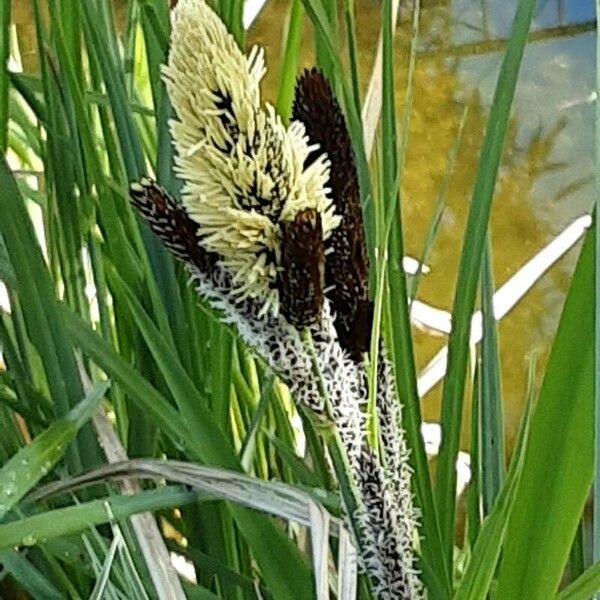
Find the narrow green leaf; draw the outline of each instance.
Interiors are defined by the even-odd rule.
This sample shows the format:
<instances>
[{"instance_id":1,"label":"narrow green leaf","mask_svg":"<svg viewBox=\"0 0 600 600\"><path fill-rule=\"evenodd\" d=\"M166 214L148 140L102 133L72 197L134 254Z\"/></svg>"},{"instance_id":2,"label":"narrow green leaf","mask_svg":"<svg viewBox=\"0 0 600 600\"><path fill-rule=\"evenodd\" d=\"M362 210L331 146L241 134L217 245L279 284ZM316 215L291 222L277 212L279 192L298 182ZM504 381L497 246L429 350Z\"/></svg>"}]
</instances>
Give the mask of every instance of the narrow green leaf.
<instances>
[{"instance_id":1,"label":"narrow green leaf","mask_svg":"<svg viewBox=\"0 0 600 600\"><path fill-rule=\"evenodd\" d=\"M211 408L218 427L226 434L230 428L230 403L233 339L229 331L220 323L213 323L210 345L211 351L211 359L210 363L211 375Z\"/></svg>"},{"instance_id":2,"label":"narrow green leaf","mask_svg":"<svg viewBox=\"0 0 600 600\"><path fill-rule=\"evenodd\" d=\"M385 288L379 287L377 294L384 294L386 327L388 345L394 365L398 398L402 402L404 423L411 452L411 460L414 471L413 483L419 507L423 516L421 529L424 540L422 547L422 561L428 565L426 572L433 572L433 564L439 569L437 576L444 589L443 599L451 595L451 563L442 550L441 538L430 480L428 462L421 433L421 415L417 388L414 352L407 302L408 293L406 280L402 265L404 249L399 187L406 144L409 119L407 111L404 116L401 155L397 154L397 137L393 56L392 0L385 0L382 6L383 55L382 66L382 181L382 205L384 209L385 229L379 232L380 256L384 255L386 247L389 255L387 267L382 259L377 269L387 269L389 293L385 294ZM419 7L416 3L413 23L415 31L411 51L411 63L414 67ZM412 82L409 77L407 92L409 99Z\"/></svg>"},{"instance_id":3,"label":"narrow green leaf","mask_svg":"<svg viewBox=\"0 0 600 600\"><path fill-rule=\"evenodd\" d=\"M301 36L304 23L304 10L301 0L293 0L289 13L287 24L287 29L285 39L285 46L280 68L280 78L279 89L276 104L277 111L285 123L289 123L292 102L299 62Z\"/></svg>"},{"instance_id":4,"label":"narrow green leaf","mask_svg":"<svg viewBox=\"0 0 600 600\"><path fill-rule=\"evenodd\" d=\"M165 92L164 85L160 77L160 67L165 61L169 40L169 31L168 8L166 3L159 3L146 1L141 4L141 22L143 30L147 57L148 71L151 87L154 107L157 112L162 103ZM161 125L157 123L157 131Z\"/></svg>"},{"instance_id":5,"label":"narrow green leaf","mask_svg":"<svg viewBox=\"0 0 600 600\"><path fill-rule=\"evenodd\" d=\"M246 471L250 471L250 466L255 455L257 434L262 421L270 401L271 397L273 381L274 377L272 375L267 382L262 386L260 399L252 415L252 418L248 427L240 449L240 462Z\"/></svg>"},{"instance_id":6,"label":"narrow green leaf","mask_svg":"<svg viewBox=\"0 0 600 600\"><path fill-rule=\"evenodd\" d=\"M118 283L126 298L134 320L146 342L173 395L179 409L183 421L187 424L191 436L196 439L204 460L223 467L239 470L239 464L235 457L235 453L207 405L207 398L202 396L182 366L174 351L162 336L132 292L122 281Z\"/></svg>"},{"instance_id":7,"label":"narrow green leaf","mask_svg":"<svg viewBox=\"0 0 600 600\"><path fill-rule=\"evenodd\" d=\"M510 112L520 66L535 5L535 0L520 0L502 64L489 117L478 168L464 238L452 316L453 327L448 346L448 371L444 383L441 410L442 440L437 469L436 502L445 552L447 561L452 559L456 493L456 475L455 464L458 451L468 354L471 317L473 312L483 253L488 220Z\"/></svg>"},{"instance_id":8,"label":"narrow green leaf","mask_svg":"<svg viewBox=\"0 0 600 600\"><path fill-rule=\"evenodd\" d=\"M131 399L147 414L174 443L178 447L194 456L196 459L211 462L211 458L219 458L219 448L214 449L215 455L213 456L211 449L206 449L210 454L205 455L200 448L201 441L192 435L188 426L166 398L161 394L121 356L117 354L109 344L98 335L90 329L88 325L73 314L65 311L64 316L66 330L73 340L81 349L87 355L130 395Z\"/></svg>"},{"instance_id":9,"label":"narrow green leaf","mask_svg":"<svg viewBox=\"0 0 600 600\"><path fill-rule=\"evenodd\" d=\"M287 446L284 442L269 432L266 432L267 437L276 447L282 458L290 468L297 482L305 486L313 488L320 488L320 483L317 475L310 470L305 461L295 454L293 450Z\"/></svg>"},{"instance_id":10,"label":"narrow green leaf","mask_svg":"<svg viewBox=\"0 0 600 600\"><path fill-rule=\"evenodd\" d=\"M72 347L65 332L52 285L28 214L21 196L4 158L0 162L0 215L0 232L3 236L9 256L17 281L16 291L23 310L23 315L29 336L41 359L57 416L64 416L71 407L75 406L84 395ZM70 466L78 471L81 467L80 458L76 448L71 448L69 454ZM93 432L88 428L85 434L88 448L92 448ZM85 457L91 462L94 456Z\"/></svg>"},{"instance_id":11,"label":"narrow green leaf","mask_svg":"<svg viewBox=\"0 0 600 600\"><path fill-rule=\"evenodd\" d=\"M16 91L18 91L31 109L37 119L43 124L47 123L46 107L39 99L36 94L38 85L40 82L38 78L34 78L29 75L27 75L10 71L8 74L11 83Z\"/></svg>"},{"instance_id":12,"label":"narrow green leaf","mask_svg":"<svg viewBox=\"0 0 600 600\"><path fill-rule=\"evenodd\" d=\"M532 420L529 444L514 509L508 526L496 597L506 600L518 600L525 598L545 600L555 595L567 561L569 552L590 487L593 475L594 335L593 284L595 229L591 229L587 235L569 291L549 360L540 396Z\"/></svg>"},{"instance_id":13,"label":"narrow green leaf","mask_svg":"<svg viewBox=\"0 0 600 600\"><path fill-rule=\"evenodd\" d=\"M202 571L217 575L224 582L232 586L237 586L251 592L255 592L256 588L257 582L250 578L235 572L228 568L228 566L217 560L213 557L191 546L183 547L172 542L167 542L167 546L171 551L179 553L195 564L199 566ZM267 589L259 585L261 595L268 594Z\"/></svg>"},{"instance_id":14,"label":"narrow green leaf","mask_svg":"<svg viewBox=\"0 0 600 600\"><path fill-rule=\"evenodd\" d=\"M337 33L331 30L328 16L321 0L301 0L306 11L325 46L330 58L333 62L337 78L331 81L332 85L339 84L342 93L340 99L344 109L355 155L356 163L359 179L362 209L365 216L365 231L371 264L375 263L374 257L375 239L375 216L368 162L365 152L361 117L354 102L352 91L346 80L340 54L337 47Z\"/></svg>"},{"instance_id":15,"label":"narrow green leaf","mask_svg":"<svg viewBox=\"0 0 600 600\"><path fill-rule=\"evenodd\" d=\"M0 280L6 283L8 287L15 288L17 284L16 276L13 268L11 264L7 249L2 237L0 235Z\"/></svg>"},{"instance_id":16,"label":"narrow green leaf","mask_svg":"<svg viewBox=\"0 0 600 600\"><path fill-rule=\"evenodd\" d=\"M356 113L361 114L361 101L360 97L361 87L359 71L359 65L355 15L354 6L354 0L344 0L344 9L346 29L348 54L350 69L352 92Z\"/></svg>"},{"instance_id":17,"label":"narrow green leaf","mask_svg":"<svg viewBox=\"0 0 600 600\"><path fill-rule=\"evenodd\" d=\"M586 519L585 514L580 520L577 529L576 534L571 547L569 555L569 569L568 567L569 579L572 581L580 577L585 570L585 526L584 520Z\"/></svg>"},{"instance_id":18,"label":"narrow green leaf","mask_svg":"<svg viewBox=\"0 0 600 600\"><path fill-rule=\"evenodd\" d=\"M187 598L191 600L219 600L220 596L218 596L212 592L207 589L200 586L188 583L184 583L184 587L186 594Z\"/></svg>"},{"instance_id":19,"label":"narrow green leaf","mask_svg":"<svg viewBox=\"0 0 600 600\"><path fill-rule=\"evenodd\" d=\"M63 508L48 511L15 521L0 525L0 549L22 546L31 546L66 535L77 534L85 531L92 526L119 521L137 513L171 508L197 501L200 494L183 490L174 486L139 493L134 495L116 495Z\"/></svg>"},{"instance_id":20,"label":"narrow green leaf","mask_svg":"<svg viewBox=\"0 0 600 600\"><path fill-rule=\"evenodd\" d=\"M519 482L522 474L530 427L532 403L528 401L524 411L518 438L508 475L491 512L482 527L472 551L472 556L466 572L459 588L454 596L454 600L485 600L489 596L491 582L494 575L505 537L509 518L515 502Z\"/></svg>"},{"instance_id":21,"label":"narrow green leaf","mask_svg":"<svg viewBox=\"0 0 600 600\"><path fill-rule=\"evenodd\" d=\"M64 596L51 581L22 554L13 550L0 550L0 563L5 571L11 575L19 584L24 590L34 598L41 600L62 600Z\"/></svg>"},{"instance_id":22,"label":"narrow green leaf","mask_svg":"<svg viewBox=\"0 0 600 600\"><path fill-rule=\"evenodd\" d=\"M556 596L556 600L589 600L596 592L600 591L600 563L596 563L585 571L574 581L565 588Z\"/></svg>"},{"instance_id":23,"label":"narrow green leaf","mask_svg":"<svg viewBox=\"0 0 600 600\"><path fill-rule=\"evenodd\" d=\"M110 52L110 47L103 35L103 20L93 2L86 2L81 5L83 14L83 29L88 42L88 51L93 51L100 65L108 96L110 100L123 158L129 181L136 180L145 172L145 163L140 139L128 106L128 101L121 69L115 62L114 52Z\"/></svg>"},{"instance_id":24,"label":"narrow green leaf","mask_svg":"<svg viewBox=\"0 0 600 600\"><path fill-rule=\"evenodd\" d=\"M595 303L595 358L595 410L594 414L595 424L595 438L594 445L595 467L593 494L593 504L594 508L592 548L594 562L600 561L600 420L600 236L596 236L595 257L595 293L594 297ZM600 168L598 168L598 157L600 157L600 101L595 101L595 155L596 159L595 178L595 202L594 217L597 221L600 211ZM597 98L600 90L600 0L596 0L596 92Z\"/></svg>"},{"instance_id":25,"label":"narrow green leaf","mask_svg":"<svg viewBox=\"0 0 600 600\"><path fill-rule=\"evenodd\" d=\"M470 439L469 447L470 451L470 462L471 476L467 490L466 522L467 534L465 537L468 541L471 551L475 545L481 528L481 513L480 509L481 499L481 487L480 466L481 462L480 441L480 421L479 417L480 407L480 361L477 359L473 380L471 410Z\"/></svg>"},{"instance_id":26,"label":"narrow green leaf","mask_svg":"<svg viewBox=\"0 0 600 600\"><path fill-rule=\"evenodd\" d=\"M494 285L492 267L491 243L488 235L484 251L481 276L481 306L483 335L481 349L481 399L480 410L482 499L484 516L490 513L496 498L500 491L505 474L504 455L504 433L500 373L500 360L497 335L497 328L493 308Z\"/></svg>"},{"instance_id":27,"label":"narrow green leaf","mask_svg":"<svg viewBox=\"0 0 600 600\"><path fill-rule=\"evenodd\" d=\"M0 153L4 154L6 150L8 137L9 101L10 80L8 74L8 61L10 53L10 27L11 5L11 1L4 1L0 3Z\"/></svg>"},{"instance_id":28,"label":"narrow green leaf","mask_svg":"<svg viewBox=\"0 0 600 600\"><path fill-rule=\"evenodd\" d=\"M0 521L36 484L43 477L49 472L64 454L68 445L74 438L79 428L89 419L108 388L109 384L105 382L94 386L81 403L68 413L65 418L57 421L39 435L29 444L24 447L5 464L0 471Z\"/></svg>"}]
</instances>

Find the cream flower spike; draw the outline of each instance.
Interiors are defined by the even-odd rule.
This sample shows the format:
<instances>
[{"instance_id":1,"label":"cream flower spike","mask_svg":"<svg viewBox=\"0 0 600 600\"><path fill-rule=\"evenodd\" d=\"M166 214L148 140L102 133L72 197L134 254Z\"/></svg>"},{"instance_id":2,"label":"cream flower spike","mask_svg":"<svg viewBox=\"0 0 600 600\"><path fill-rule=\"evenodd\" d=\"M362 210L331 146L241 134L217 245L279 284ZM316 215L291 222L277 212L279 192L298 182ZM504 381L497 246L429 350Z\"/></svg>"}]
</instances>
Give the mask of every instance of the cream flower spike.
<instances>
[{"instance_id":1,"label":"cream flower spike","mask_svg":"<svg viewBox=\"0 0 600 600\"><path fill-rule=\"evenodd\" d=\"M297 122L286 128L271 105L260 106L259 83L265 72L263 52L255 47L245 57L220 20L203 0L180 0L172 11L171 50L163 74L176 116L170 125L177 154L176 163L178 174L184 181L182 200L190 215L202 228L201 242L207 251L217 253L222 267L230 273L238 296L257 298L264 302L264 310L277 314L279 299L276 282L281 256L281 223L292 221L302 209L312 209L320 214L324 238L328 237L339 222L327 192L328 160L322 155L305 168L306 160L315 147L309 144L303 125Z\"/></svg>"}]
</instances>

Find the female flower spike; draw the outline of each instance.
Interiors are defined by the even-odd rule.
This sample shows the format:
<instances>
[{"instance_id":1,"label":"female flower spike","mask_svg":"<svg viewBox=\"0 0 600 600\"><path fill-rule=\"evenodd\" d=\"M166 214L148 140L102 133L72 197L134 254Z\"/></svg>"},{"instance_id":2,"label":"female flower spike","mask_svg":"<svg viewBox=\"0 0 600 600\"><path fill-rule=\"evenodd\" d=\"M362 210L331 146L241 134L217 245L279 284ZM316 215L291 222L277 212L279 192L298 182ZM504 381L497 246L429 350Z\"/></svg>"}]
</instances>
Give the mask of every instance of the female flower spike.
<instances>
[{"instance_id":1,"label":"female flower spike","mask_svg":"<svg viewBox=\"0 0 600 600\"><path fill-rule=\"evenodd\" d=\"M327 238L339 222L327 193L328 161L321 155L305 169L305 161L315 147L309 145L303 124L295 123L287 130L271 105L260 106L259 83L265 71L262 51L254 47L247 57L243 55L221 21L203 0L180 0L172 11L171 50L163 74L176 117L170 125L177 153L176 164L179 175L184 181L182 200L190 217L199 224L202 232L201 243L206 250L219 256L221 265L231 276L235 288L240 297L257 298L263 302L264 312L279 313L278 274L281 270L282 228L294 221L299 212L310 209L319 215L323 238Z\"/></svg>"}]
</instances>

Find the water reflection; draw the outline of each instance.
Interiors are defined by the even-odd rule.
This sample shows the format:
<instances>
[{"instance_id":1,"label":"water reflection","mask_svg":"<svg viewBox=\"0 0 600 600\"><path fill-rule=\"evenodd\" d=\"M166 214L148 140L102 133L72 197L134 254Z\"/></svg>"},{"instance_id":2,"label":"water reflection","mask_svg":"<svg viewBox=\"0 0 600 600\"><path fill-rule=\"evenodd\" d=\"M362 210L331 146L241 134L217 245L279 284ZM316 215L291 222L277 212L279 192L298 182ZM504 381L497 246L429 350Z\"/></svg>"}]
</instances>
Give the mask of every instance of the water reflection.
<instances>
[{"instance_id":1,"label":"water reflection","mask_svg":"<svg viewBox=\"0 0 600 600\"><path fill-rule=\"evenodd\" d=\"M536 40L526 51L492 212L495 285L500 285L575 217L588 210L592 203L593 147L593 107L590 97L594 83L594 6L592 0L547 0L540 3L534 24ZM429 262L432 272L421 280L418 298L445 310L451 307L465 221L487 115L501 58L501 40L509 31L517 2L471 0L423 1L420 48L414 85L414 102L403 187L406 252L419 256L448 161L448 152L454 143L465 102L470 106L446 200L446 210ZM549 272L499 325L507 429L512 437L517 427L525 391L528 356L536 348L544 362L553 336L576 255L574 251ZM269 71L264 88L267 99L276 96L282 30L289 3L282 0L271 0L250 32L250 41L266 46ZM356 2L362 84L367 85L379 31L379 2L368 0ZM401 16L396 42L397 108L402 111L410 34L410 14ZM418 365L422 368L445 343L445 339L414 330ZM438 420L440 385L422 399L425 419ZM310 34L307 26L302 64L312 65ZM464 441L468 440L468 409L465 414Z\"/></svg>"}]
</instances>

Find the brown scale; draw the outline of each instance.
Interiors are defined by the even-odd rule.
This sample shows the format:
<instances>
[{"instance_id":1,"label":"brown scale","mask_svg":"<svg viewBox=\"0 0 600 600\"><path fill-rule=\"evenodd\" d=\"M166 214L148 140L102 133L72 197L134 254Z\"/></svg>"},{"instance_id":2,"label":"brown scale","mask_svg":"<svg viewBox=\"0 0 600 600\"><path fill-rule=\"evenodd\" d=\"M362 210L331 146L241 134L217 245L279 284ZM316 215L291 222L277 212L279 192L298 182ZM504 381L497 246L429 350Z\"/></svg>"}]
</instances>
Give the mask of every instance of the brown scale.
<instances>
[{"instance_id":1,"label":"brown scale","mask_svg":"<svg viewBox=\"0 0 600 600\"><path fill-rule=\"evenodd\" d=\"M145 178L139 182L135 182L130 185L130 200L149 225L153 232L159 236L167 248L176 256L184 261L192 264L202 272L206 273L210 271L218 259L217 255L206 251L200 244L200 227L194 220L190 218L184 206L173 199L165 190L149 179Z\"/></svg>"},{"instance_id":2,"label":"brown scale","mask_svg":"<svg viewBox=\"0 0 600 600\"><path fill-rule=\"evenodd\" d=\"M326 294L336 315L335 325L340 343L355 360L360 360L361 354L369 349L374 304L368 298L368 260L363 226L358 177L350 138L344 116L328 82L321 72L313 68L302 75L296 84L292 118L303 123L310 141L320 146L308 156L305 167L311 164L324 151L327 155L331 164L328 186L332 191L332 197L337 214L341 216L341 223L332 233L326 243L327 251L325 269Z\"/></svg>"},{"instance_id":3,"label":"brown scale","mask_svg":"<svg viewBox=\"0 0 600 600\"><path fill-rule=\"evenodd\" d=\"M281 222L281 259L277 279L281 312L288 322L299 329L312 324L318 320L323 306L324 264L325 260L322 225L320 214L313 209L305 209L297 213L292 222Z\"/></svg>"}]
</instances>

